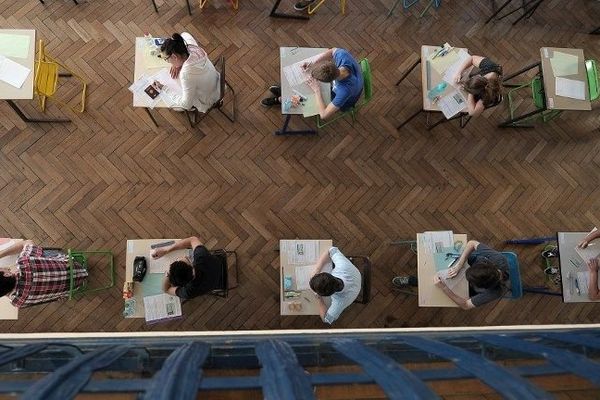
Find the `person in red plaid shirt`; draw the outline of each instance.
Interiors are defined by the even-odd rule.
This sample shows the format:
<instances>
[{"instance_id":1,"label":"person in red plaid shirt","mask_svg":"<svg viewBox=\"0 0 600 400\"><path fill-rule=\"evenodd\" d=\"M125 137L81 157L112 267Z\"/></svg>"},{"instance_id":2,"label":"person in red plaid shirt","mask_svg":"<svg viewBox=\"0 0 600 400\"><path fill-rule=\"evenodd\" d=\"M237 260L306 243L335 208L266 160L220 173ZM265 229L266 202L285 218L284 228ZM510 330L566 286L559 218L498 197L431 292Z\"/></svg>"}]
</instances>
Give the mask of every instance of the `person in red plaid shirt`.
<instances>
[{"instance_id":1,"label":"person in red plaid shirt","mask_svg":"<svg viewBox=\"0 0 600 400\"><path fill-rule=\"evenodd\" d=\"M13 306L20 308L53 301L68 297L70 288L70 278L67 255L61 253L46 251L29 240L18 242L4 250L0 251L0 258L21 252L17 260L16 269L2 269L0 277L0 296L8 295ZM84 284L88 275L87 271L80 264L73 262L74 289Z\"/></svg>"}]
</instances>

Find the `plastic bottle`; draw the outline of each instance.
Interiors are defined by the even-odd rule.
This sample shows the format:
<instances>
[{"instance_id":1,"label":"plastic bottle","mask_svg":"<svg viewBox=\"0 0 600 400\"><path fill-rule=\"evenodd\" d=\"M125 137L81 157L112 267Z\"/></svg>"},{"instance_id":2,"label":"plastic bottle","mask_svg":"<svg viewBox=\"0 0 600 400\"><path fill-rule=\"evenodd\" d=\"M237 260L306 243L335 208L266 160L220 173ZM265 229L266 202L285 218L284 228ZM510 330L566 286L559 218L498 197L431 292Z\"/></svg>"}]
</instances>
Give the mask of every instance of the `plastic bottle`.
<instances>
[{"instance_id":1,"label":"plastic bottle","mask_svg":"<svg viewBox=\"0 0 600 400\"><path fill-rule=\"evenodd\" d=\"M443 81L431 89L429 90L427 95L430 101L432 101L437 97L443 93L447 86L446 82Z\"/></svg>"},{"instance_id":2,"label":"plastic bottle","mask_svg":"<svg viewBox=\"0 0 600 400\"><path fill-rule=\"evenodd\" d=\"M144 37L145 41L147 47L150 47L154 45L153 41L153 37L149 33L145 32L147 33L144 33Z\"/></svg>"}]
</instances>

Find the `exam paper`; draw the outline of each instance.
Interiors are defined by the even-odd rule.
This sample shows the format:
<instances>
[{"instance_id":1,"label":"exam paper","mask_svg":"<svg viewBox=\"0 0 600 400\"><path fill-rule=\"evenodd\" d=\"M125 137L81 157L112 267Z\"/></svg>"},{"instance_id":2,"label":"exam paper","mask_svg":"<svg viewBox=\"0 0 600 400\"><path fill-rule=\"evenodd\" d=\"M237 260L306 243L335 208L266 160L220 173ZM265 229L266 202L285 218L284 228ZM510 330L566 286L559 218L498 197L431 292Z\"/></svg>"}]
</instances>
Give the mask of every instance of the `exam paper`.
<instances>
[{"instance_id":1,"label":"exam paper","mask_svg":"<svg viewBox=\"0 0 600 400\"><path fill-rule=\"evenodd\" d=\"M551 68L555 77L563 76L576 75L578 71L578 56L556 51L554 51L553 55L550 59Z\"/></svg>"},{"instance_id":2,"label":"exam paper","mask_svg":"<svg viewBox=\"0 0 600 400\"><path fill-rule=\"evenodd\" d=\"M167 68L165 68L160 70L157 74L150 78L152 79L150 80L159 82L164 85L159 96L169 107L179 102L182 94L182 89L178 79L173 79L170 74L170 70Z\"/></svg>"},{"instance_id":3,"label":"exam paper","mask_svg":"<svg viewBox=\"0 0 600 400\"><path fill-rule=\"evenodd\" d=\"M578 272L577 273L577 281L581 295L587 296L588 295L589 287L589 272L587 271L580 271ZM574 285L573 283L573 287L575 287Z\"/></svg>"},{"instance_id":4,"label":"exam paper","mask_svg":"<svg viewBox=\"0 0 600 400\"><path fill-rule=\"evenodd\" d=\"M174 318L182 315L181 304L180 300L177 296L173 296L166 294L160 294L158 295L144 297L145 317L146 322L158 321L158 320Z\"/></svg>"},{"instance_id":5,"label":"exam paper","mask_svg":"<svg viewBox=\"0 0 600 400\"><path fill-rule=\"evenodd\" d=\"M575 99L582 100L586 100L585 84L583 81L558 77L555 78L556 95Z\"/></svg>"},{"instance_id":6,"label":"exam paper","mask_svg":"<svg viewBox=\"0 0 600 400\"><path fill-rule=\"evenodd\" d=\"M290 65L284 67L283 71L287 81L291 87L296 87L301 85L307 81L311 77L308 73L302 69L302 64L307 63L312 63L319 56L317 55L300 61Z\"/></svg>"},{"instance_id":7,"label":"exam paper","mask_svg":"<svg viewBox=\"0 0 600 400\"><path fill-rule=\"evenodd\" d=\"M128 89L132 92L135 98L135 103L139 104L140 107L144 107L153 108L158 102L161 98L160 94L154 100L143 91L154 82L152 79L144 75L142 75L139 79L132 84Z\"/></svg>"},{"instance_id":8,"label":"exam paper","mask_svg":"<svg viewBox=\"0 0 600 400\"><path fill-rule=\"evenodd\" d=\"M30 69L1 55L0 56L0 80L1 80L17 88L21 88L23 84L29 75L31 71Z\"/></svg>"},{"instance_id":9,"label":"exam paper","mask_svg":"<svg viewBox=\"0 0 600 400\"><path fill-rule=\"evenodd\" d=\"M296 290L301 291L310 289L309 283L313 273L314 269L314 265L308 265L306 266L298 266L295 268L296 282Z\"/></svg>"},{"instance_id":10,"label":"exam paper","mask_svg":"<svg viewBox=\"0 0 600 400\"><path fill-rule=\"evenodd\" d=\"M448 273L449 269L440 270L437 274L441 280L443 280L446 285L450 290L454 291L460 284L466 280L466 269L470 267L466 264L459 272L456 276L452 278L448 278Z\"/></svg>"},{"instance_id":11,"label":"exam paper","mask_svg":"<svg viewBox=\"0 0 600 400\"><path fill-rule=\"evenodd\" d=\"M436 104L445 117L448 119L454 116L465 109L467 105L466 100L462 93L456 89L449 92L445 95L439 98Z\"/></svg>"},{"instance_id":12,"label":"exam paper","mask_svg":"<svg viewBox=\"0 0 600 400\"><path fill-rule=\"evenodd\" d=\"M443 74L443 80L446 82L451 83L453 82L453 78L459 70L467 58L470 56L466 50L460 50L457 55L455 61L449 66L445 70ZM450 54L447 55L440 58L450 57ZM437 57L434 61L439 58L441 57Z\"/></svg>"},{"instance_id":13,"label":"exam paper","mask_svg":"<svg viewBox=\"0 0 600 400\"><path fill-rule=\"evenodd\" d=\"M289 264L296 265L304 265L313 264L317 261L319 256L318 251L318 241L314 240L300 240L298 241L284 241L281 251L286 253Z\"/></svg>"},{"instance_id":14,"label":"exam paper","mask_svg":"<svg viewBox=\"0 0 600 400\"><path fill-rule=\"evenodd\" d=\"M444 247L454 247L454 242L453 231L426 231L421 236L421 240L427 251L431 253L441 253Z\"/></svg>"},{"instance_id":15,"label":"exam paper","mask_svg":"<svg viewBox=\"0 0 600 400\"><path fill-rule=\"evenodd\" d=\"M14 34L4 33L0 33L0 54L6 57L23 58L27 58L29 54L30 44L30 35Z\"/></svg>"}]
</instances>

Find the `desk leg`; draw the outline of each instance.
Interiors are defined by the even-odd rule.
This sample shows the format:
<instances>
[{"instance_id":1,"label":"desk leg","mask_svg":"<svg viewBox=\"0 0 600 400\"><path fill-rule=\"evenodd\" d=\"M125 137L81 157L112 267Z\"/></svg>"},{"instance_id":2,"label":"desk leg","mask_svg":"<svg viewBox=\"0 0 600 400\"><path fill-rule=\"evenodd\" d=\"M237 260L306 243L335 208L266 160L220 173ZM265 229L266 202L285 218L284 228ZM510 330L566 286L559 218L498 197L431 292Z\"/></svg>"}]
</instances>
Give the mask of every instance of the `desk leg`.
<instances>
[{"instance_id":1,"label":"desk leg","mask_svg":"<svg viewBox=\"0 0 600 400\"><path fill-rule=\"evenodd\" d=\"M151 112L149 108L145 107L144 108L144 109L151 119L157 128L158 127L160 126L158 124Z\"/></svg>"},{"instance_id":2,"label":"desk leg","mask_svg":"<svg viewBox=\"0 0 600 400\"><path fill-rule=\"evenodd\" d=\"M293 14L277 12L277 10L281 2L281 0L276 0L272 9L269 16L271 17L278 18L292 19L303 20L308 20L311 18L307 15L297 14Z\"/></svg>"},{"instance_id":3,"label":"desk leg","mask_svg":"<svg viewBox=\"0 0 600 400\"><path fill-rule=\"evenodd\" d=\"M524 293L533 293L547 295L557 296L561 296L562 298L562 293L560 292L555 292L551 291L546 287L531 287L523 286L523 288L522 289Z\"/></svg>"},{"instance_id":4,"label":"desk leg","mask_svg":"<svg viewBox=\"0 0 600 400\"><path fill-rule=\"evenodd\" d=\"M511 0L506 0L505 3L504 3L486 20L485 24L489 23L492 20L506 7L513 1Z\"/></svg>"},{"instance_id":5,"label":"desk leg","mask_svg":"<svg viewBox=\"0 0 600 400\"><path fill-rule=\"evenodd\" d=\"M158 10L155 0L152 0L152 2L155 12L158 13Z\"/></svg>"},{"instance_id":6,"label":"desk leg","mask_svg":"<svg viewBox=\"0 0 600 400\"><path fill-rule=\"evenodd\" d=\"M499 124L498 127L502 128L511 127L533 127L531 126L519 126L514 124L516 123L523 120L535 115L541 113L546 110L543 108L525 114L512 119L509 119Z\"/></svg>"},{"instance_id":7,"label":"desk leg","mask_svg":"<svg viewBox=\"0 0 600 400\"><path fill-rule=\"evenodd\" d=\"M415 67L421 63L421 60L419 56L419 59L405 72L397 82L396 85L397 86L413 71Z\"/></svg>"},{"instance_id":8,"label":"desk leg","mask_svg":"<svg viewBox=\"0 0 600 400\"><path fill-rule=\"evenodd\" d=\"M70 119L60 118L41 119L35 118L30 118L26 115L22 111L13 100L6 100L10 106L24 122L29 123L29 122L36 123L68 123L72 121Z\"/></svg>"},{"instance_id":9,"label":"desk leg","mask_svg":"<svg viewBox=\"0 0 600 400\"><path fill-rule=\"evenodd\" d=\"M188 13L191 17L192 14L192 11L191 6L189 0L186 0L187 10L188 8Z\"/></svg>"},{"instance_id":10,"label":"desk leg","mask_svg":"<svg viewBox=\"0 0 600 400\"><path fill-rule=\"evenodd\" d=\"M275 135L289 136L292 135L315 135L317 134L316 130L288 130L289 123L291 118L292 114L287 114L282 129L275 132Z\"/></svg>"},{"instance_id":11,"label":"desk leg","mask_svg":"<svg viewBox=\"0 0 600 400\"><path fill-rule=\"evenodd\" d=\"M413 114L407 119L403 122L397 127L397 130L399 130L405 125L408 123L422 112L424 112L424 110L422 109L420 109Z\"/></svg>"}]
</instances>

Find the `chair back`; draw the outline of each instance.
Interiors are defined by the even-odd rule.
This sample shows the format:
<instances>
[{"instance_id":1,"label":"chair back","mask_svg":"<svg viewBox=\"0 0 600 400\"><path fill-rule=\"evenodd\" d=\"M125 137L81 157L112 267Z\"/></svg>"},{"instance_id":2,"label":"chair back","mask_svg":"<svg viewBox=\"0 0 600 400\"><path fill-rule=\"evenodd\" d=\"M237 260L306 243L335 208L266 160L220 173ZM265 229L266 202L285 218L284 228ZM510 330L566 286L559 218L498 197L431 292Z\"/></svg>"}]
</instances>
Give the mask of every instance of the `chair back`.
<instances>
[{"instance_id":1,"label":"chair back","mask_svg":"<svg viewBox=\"0 0 600 400\"><path fill-rule=\"evenodd\" d=\"M228 297L228 293L229 289L234 289L238 284L237 255L235 251L228 251L224 249L219 249L210 251L211 256L215 257L219 262L218 266L219 266L221 273L221 279L219 288L214 289L211 294L224 298ZM228 256L232 256L234 260L233 266L229 264ZM230 278L229 270L233 269L233 274Z\"/></svg>"},{"instance_id":2,"label":"chair back","mask_svg":"<svg viewBox=\"0 0 600 400\"><path fill-rule=\"evenodd\" d=\"M538 75L534 77L531 83L532 94L534 103L536 108L540 109L541 108L545 108L545 99L543 82L542 77Z\"/></svg>"},{"instance_id":3,"label":"chair back","mask_svg":"<svg viewBox=\"0 0 600 400\"><path fill-rule=\"evenodd\" d=\"M364 58L360 61L364 85L363 87L364 97L363 103L360 105L365 105L371 100L373 92L372 91L372 77L370 65L368 59Z\"/></svg>"},{"instance_id":4,"label":"chair back","mask_svg":"<svg viewBox=\"0 0 600 400\"><path fill-rule=\"evenodd\" d=\"M520 299L523 295L522 285L520 273L520 268L518 260L518 256L513 252L504 251L502 253L508 261L509 271L509 277L511 284L511 294L504 296L514 299Z\"/></svg>"},{"instance_id":5,"label":"chair back","mask_svg":"<svg viewBox=\"0 0 600 400\"><path fill-rule=\"evenodd\" d=\"M358 295L356 300L353 302L357 303L366 304L370 301L371 281L371 268L372 264L368 256L360 256L348 256L348 258L357 268L361 274L361 290Z\"/></svg>"},{"instance_id":6,"label":"chair back","mask_svg":"<svg viewBox=\"0 0 600 400\"><path fill-rule=\"evenodd\" d=\"M590 101L596 101L600 96L600 74L598 70L596 60L586 60L585 62L587 78L588 82L588 89L590 97Z\"/></svg>"},{"instance_id":7,"label":"chair back","mask_svg":"<svg viewBox=\"0 0 600 400\"><path fill-rule=\"evenodd\" d=\"M51 96L55 94L57 88L59 72L59 66L56 62L50 61L45 53L45 46L43 40L38 40L38 52L35 64L35 76L34 74L35 91L40 95L47 96Z\"/></svg>"}]
</instances>

